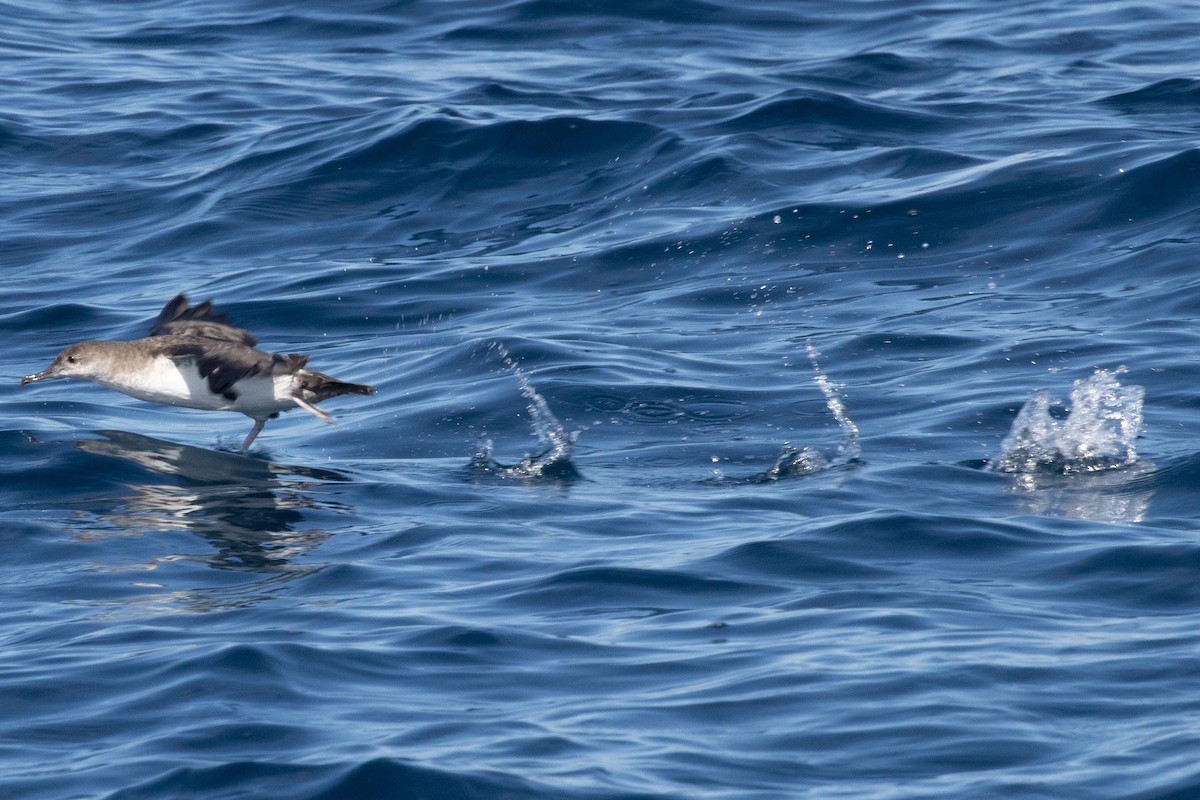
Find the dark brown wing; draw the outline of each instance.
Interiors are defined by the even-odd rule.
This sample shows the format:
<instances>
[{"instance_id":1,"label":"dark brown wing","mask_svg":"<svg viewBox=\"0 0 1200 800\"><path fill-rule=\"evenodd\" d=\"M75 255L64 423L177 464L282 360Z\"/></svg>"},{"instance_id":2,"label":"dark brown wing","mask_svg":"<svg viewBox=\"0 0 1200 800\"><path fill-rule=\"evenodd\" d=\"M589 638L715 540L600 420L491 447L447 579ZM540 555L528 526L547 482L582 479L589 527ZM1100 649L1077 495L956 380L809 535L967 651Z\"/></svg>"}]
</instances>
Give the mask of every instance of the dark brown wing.
<instances>
[{"instance_id":1,"label":"dark brown wing","mask_svg":"<svg viewBox=\"0 0 1200 800\"><path fill-rule=\"evenodd\" d=\"M170 336L195 337L239 344L250 348L257 344L258 339L245 330L233 326L225 314L214 310L212 303L207 300L193 307L189 307L188 299L181 293L165 305L150 329L150 336Z\"/></svg>"},{"instance_id":2,"label":"dark brown wing","mask_svg":"<svg viewBox=\"0 0 1200 800\"><path fill-rule=\"evenodd\" d=\"M258 375L290 374L303 367L309 356L297 355L282 355L258 350L239 343L189 335L167 335L145 340L153 343L155 353L163 355L180 364L194 364L202 378L206 379L210 391L232 401L238 396L233 386L241 379Z\"/></svg>"}]
</instances>

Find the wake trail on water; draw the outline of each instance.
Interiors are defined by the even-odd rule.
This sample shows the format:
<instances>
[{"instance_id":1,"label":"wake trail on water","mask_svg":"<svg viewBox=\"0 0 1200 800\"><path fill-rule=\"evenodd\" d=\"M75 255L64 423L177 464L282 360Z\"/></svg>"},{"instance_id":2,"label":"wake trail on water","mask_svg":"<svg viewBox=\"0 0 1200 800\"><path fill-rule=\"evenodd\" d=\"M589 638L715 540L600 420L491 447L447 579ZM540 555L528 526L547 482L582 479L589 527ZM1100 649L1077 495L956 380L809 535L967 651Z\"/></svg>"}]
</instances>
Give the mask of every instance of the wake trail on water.
<instances>
[{"instance_id":1,"label":"wake trail on water","mask_svg":"<svg viewBox=\"0 0 1200 800\"><path fill-rule=\"evenodd\" d=\"M494 458L494 442L485 436L478 442L470 464L471 470L477 474L526 481L551 480L555 481L572 480L580 477L574 462L574 449L577 433L569 433L550 409L545 399L533 385L529 377L501 342L490 345L504 365L517 380L520 392L526 401L531 426L541 448L534 453L528 454L515 464L503 464ZM820 367L820 352L809 342L805 348L813 370L813 380L824 397L827 407L842 431L842 439L833 455L827 455L812 447L794 447L788 443L769 469L737 482L760 483L774 481L789 477L813 474L857 462L861 454L858 428L849 415L839 392L841 387L834 383Z\"/></svg>"}]
</instances>

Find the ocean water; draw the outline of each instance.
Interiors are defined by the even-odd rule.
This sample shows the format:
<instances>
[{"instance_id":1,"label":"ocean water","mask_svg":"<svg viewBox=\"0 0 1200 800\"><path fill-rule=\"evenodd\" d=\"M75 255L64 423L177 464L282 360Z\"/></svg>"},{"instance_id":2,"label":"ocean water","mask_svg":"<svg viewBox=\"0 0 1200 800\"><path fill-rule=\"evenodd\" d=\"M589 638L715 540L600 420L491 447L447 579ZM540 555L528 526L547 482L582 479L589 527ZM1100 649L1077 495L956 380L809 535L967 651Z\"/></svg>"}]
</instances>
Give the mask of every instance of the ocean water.
<instances>
[{"instance_id":1,"label":"ocean water","mask_svg":"<svg viewBox=\"0 0 1200 800\"><path fill-rule=\"evenodd\" d=\"M0 1L0 235L3 426L0 430L0 798L277 798L764 800L768 798L1187 798L1200 796L1200 395L1195 378L1200 306L1200 15L1191 3L634 0L354 0L333 4L235 0L123 3ZM84 383L17 384L73 341L138 338L177 292L214 302L273 351L311 353L313 367L379 391L327 402L334 426L298 411L268 424L247 458L237 452L248 418L151 405Z\"/></svg>"}]
</instances>

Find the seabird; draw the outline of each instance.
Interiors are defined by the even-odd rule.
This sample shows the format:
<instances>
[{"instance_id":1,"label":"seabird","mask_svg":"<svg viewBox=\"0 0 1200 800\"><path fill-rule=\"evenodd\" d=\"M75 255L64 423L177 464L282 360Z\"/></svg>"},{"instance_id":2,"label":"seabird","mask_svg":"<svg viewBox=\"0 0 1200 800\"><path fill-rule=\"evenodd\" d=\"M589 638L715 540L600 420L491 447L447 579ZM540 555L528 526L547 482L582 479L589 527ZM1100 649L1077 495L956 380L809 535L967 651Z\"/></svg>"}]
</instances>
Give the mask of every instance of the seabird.
<instances>
[{"instance_id":1,"label":"seabird","mask_svg":"<svg viewBox=\"0 0 1200 800\"><path fill-rule=\"evenodd\" d=\"M240 447L244 454L269 419L298 406L328 423L333 419L315 404L343 394L373 395L371 386L341 381L305 368L309 355L271 353L254 348L259 341L245 330L233 326L225 314L215 311L210 300L191 307L182 293L166 304L151 327L149 337L131 341L83 341L62 350L47 369L21 378L21 385L57 378L91 381L141 400L196 409L241 412L254 420L254 426Z\"/></svg>"}]
</instances>

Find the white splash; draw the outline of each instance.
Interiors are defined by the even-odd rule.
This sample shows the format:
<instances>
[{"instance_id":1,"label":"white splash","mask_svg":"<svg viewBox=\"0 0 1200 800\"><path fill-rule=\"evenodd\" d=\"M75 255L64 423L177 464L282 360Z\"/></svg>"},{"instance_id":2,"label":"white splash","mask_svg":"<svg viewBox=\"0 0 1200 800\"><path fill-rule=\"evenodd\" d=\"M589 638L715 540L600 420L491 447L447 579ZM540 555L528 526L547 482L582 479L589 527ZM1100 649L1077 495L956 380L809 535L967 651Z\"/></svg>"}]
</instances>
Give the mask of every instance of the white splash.
<instances>
[{"instance_id":1,"label":"white splash","mask_svg":"<svg viewBox=\"0 0 1200 800\"><path fill-rule=\"evenodd\" d=\"M520 391L527 402L527 408L534 433L542 447L537 453L527 454L516 464L502 465L493 458L493 442L488 438L480 442L472 460L472 467L477 470L508 478L531 480L546 478L561 479L577 477L578 473L572 461L575 435L567 432L552 412L545 400L533 386L528 376L509 353L502 343L497 342L493 346L505 365L517 379Z\"/></svg>"},{"instance_id":2,"label":"white splash","mask_svg":"<svg viewBox=\"0 0 1200 800\"><path fill-rule=\"evenodd\" d=\"M843 437L838 449L836 461L845 463L858 459L861 453L858 427L849 416L838 392L841 387L833 383L821 369L818 361L820 353L811 342L806 342L806 350L813 368L813 379L825 398L827 406L843 431Z\"/></svg>"},{"instance_id":3,"label":"white splash","mask_svg":"<svg viewBox=\"0 0 1200 800\"><path fill-rule=\"evenodd\" d=\"M1122 386L1117 377L1126 371L1123 366L1113 370L1098 369L1091 377L1074 381L1065 418L1053 411L1061 406L1048 389L1039 389L1019 412L1001 446L1000 456L987 466L994 471L1022 474L1040 472L1064 474L1099 471L1129 466L1137 462L1136 441L1142 430L1144 386Z\"/></svg>"},{"instance_id":4,"label":"white splash","mask_svg":"<svg viewBox=\"0 0 1200 800\"><path fill-rule=\"evenodd\" d=\"M861 454L858 427L849 416L839 393L840 386L831 381L821 369L818 360L821 354L810 341L805 348L813 369L813 380L824 396L827 407L842 430L843 436L833 457L829 458L813 448L805 446L800 448L787 444L772 466L765 471L751 478L751 482L767 482L790 476L808 475L857 461Z\"/></svg>"}]
</instances>

